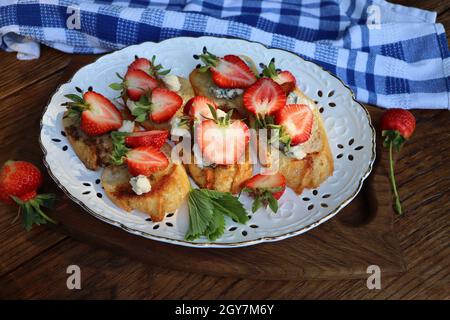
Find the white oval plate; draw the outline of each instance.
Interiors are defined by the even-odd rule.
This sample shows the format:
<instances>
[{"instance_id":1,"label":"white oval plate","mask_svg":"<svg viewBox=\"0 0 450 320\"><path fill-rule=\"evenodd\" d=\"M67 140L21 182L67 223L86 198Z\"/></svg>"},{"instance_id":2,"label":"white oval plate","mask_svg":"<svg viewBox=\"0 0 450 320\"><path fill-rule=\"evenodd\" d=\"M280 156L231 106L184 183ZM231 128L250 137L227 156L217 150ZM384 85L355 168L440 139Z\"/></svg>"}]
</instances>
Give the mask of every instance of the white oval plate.
<instances>
[{"instance_id":1,"label":"white oval plate","mask_svg":"<svg viewBox=\"0 0 450 320\"><path fill-rule=\"evenodd\" d=\"M52 177L70 198L96 217L131 233L155 240L191 247L235 247L253 245L258 243L281 240L305 232L331 218L357 195L365 178L369 175L375 158L375 132L366 109L354 99L353 93L338 79L314 63L308 62L293 53L276 49L269 49L262 45L243 40L208 37L193 38L183 37L165 40L159 43L148 42L128 47L101 57L95 62L80 69L69 82L60 86L51 99L42 117L40 140L45 156L44 161ZM167 214L163 222L152 223L144 213L135 211L128 213L113 204L106 196L99 182L101 171L95 172L87 170L72 150L64 134L61 119L65 108L60 105L67 100L63 95L75 92L76 85L85 90L90 86L111 99L118 94L107 86L117 80L115 73L124 74L128 65L136 55L143 57L157 56L157 61L177 75L187 77L198 62L192 56L201 52L204 45L211 52L220 56L226 54L241 54L251 56L256 63L267 63L274 57L279 68L289 70L296 76L300 89L317 102L321 109L335 163L334 173L318 189L305 191L299 197L289 188L279 201L280 207L277 214L263 208L251 215L251 199L242 194L240 199L252 219L245 225L238 224L227 218L227 224L225 234L213 243L204 238L191 242L183 240L188 226L187 203L174 213Z\"/></svg>"}]
</instances>

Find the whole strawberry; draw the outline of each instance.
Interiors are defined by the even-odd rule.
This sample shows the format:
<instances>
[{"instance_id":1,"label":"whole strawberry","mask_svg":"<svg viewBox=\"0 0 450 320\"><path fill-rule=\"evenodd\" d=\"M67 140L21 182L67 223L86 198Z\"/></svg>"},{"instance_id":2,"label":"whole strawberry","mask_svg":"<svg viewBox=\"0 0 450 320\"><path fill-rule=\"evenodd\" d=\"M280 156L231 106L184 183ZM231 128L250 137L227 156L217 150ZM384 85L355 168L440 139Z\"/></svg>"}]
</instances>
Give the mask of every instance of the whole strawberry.
<instances>
[{"instance_id":1,"label":"whole strawberry","mask_svg":"<svg viewBox=\"0 0 450 320\"><path fill-rule=\"evenodd\" d=\"M41 211L41 206L50 208L55 200L55 196L51 194L44 194L38 195L37 190L41 185L43 180L42 175L39 169L31 163L23 161L7 161L0 170L0 201L9 204L18 204L23 214L23 224L26 230L30 230L33 224L44 224L48 221L55 222Z\"/></svg>"},{"instance_id":2,"label":"whole strawberry","mask_svg":"<svg viewBox=\"0 0 450 320\"><path fill-rule=\"evenodd\" d=\"M390 177L394 200L394 208L398 215L402 215L402 209L396 185L393 160L393 148L395 147L398 152L405 141L411 137L415 129L416 121L412 113L403 109L390 109L383 114L381 121L381 126L382 136L386 138L383 143L384 146L389 148Z\"/></svg>"}]
</instances>

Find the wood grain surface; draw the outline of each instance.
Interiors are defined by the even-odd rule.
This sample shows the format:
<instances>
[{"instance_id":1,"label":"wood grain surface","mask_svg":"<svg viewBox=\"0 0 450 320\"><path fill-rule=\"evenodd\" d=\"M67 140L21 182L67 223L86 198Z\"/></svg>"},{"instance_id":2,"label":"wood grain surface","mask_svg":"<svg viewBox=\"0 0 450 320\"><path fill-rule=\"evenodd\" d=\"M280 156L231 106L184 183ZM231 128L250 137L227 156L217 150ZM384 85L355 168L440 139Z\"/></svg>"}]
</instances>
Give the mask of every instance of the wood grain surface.
<instances>
[{"instance_id":1,"label":"wood grain surface","mask_svg":"<svg viewBox=\"0 0 450 320\"><path fill-rule=\"evenodd\" d=\"M14 221L16 209L0 205L0 298L134 298L157 299L165 298L204 299L265 299L270 298L297 299L301 298L408 299L450 299L448 284L450 263L448 238L450 205L450 167L448 163L450 154L450 111L413 110L417 120L417 128L413 138L405 147L397 159L396 172L404 208L404 217L395 217L393 226L405 264L405 273L382 277L382 290L367 290L365 279L305 280L260 280L236 276L221 277L173 270L160 266L153 266L111 251L94 246L66 235L57 227L39 227L27 233L21 229L20 221ZM19 158L41 164L37 141L39 126L37 119L51 94L61 82L65 68L76 65L78 57L63 54L50 49L43 49L41 60L24 62L15 60L15 55L0 52L0 63L2 70L7 69L0 78L0 120L0 132L7 132L0 136L0 163L10 158ZM396 2L437 11L439 20L449 29L450 16L447 3L442 1L405 1ZM66 286L66 267L72 264L79 264L82 270L82 290L68 290ZM331 223L345 223L346 218L355 221L353 217L341 215L304 235L320 241L319 234L331 227ZM63 202L60 214L78 209L74 203ZM44 186L46 191L60 192L48 176ZM26 139L35 139L35 144L26 143Z\"/></svg>"}]
</instances>

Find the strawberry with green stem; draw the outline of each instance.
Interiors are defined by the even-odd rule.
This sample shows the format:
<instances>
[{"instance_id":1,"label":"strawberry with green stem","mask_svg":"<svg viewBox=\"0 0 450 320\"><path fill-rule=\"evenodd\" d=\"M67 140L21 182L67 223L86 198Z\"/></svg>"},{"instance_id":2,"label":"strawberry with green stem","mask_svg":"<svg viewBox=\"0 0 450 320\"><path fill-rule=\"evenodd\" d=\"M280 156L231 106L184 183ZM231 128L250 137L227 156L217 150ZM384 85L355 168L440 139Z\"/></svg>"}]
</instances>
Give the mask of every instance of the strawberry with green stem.
<instances>
[{"instance_id":1,"label":"strawberry with green stem","mask_svg":"<svg viewBox=\"0 0 450 320\"><path fill-rule=\"evenodd\" d=\"M158 78L162 76L166 75L170 73L171 69L163 69L163 66L160 64L156 64L156 57L157 56L153 55L151 61L145 58L139 57L136 55L134 61L129 65L128 70L140 70L146 72L146 73L154 78Z\"/></svg>"},{"instance_id":2,"label":"strawberry with green stem","mask_svg":"<svg viewBox=\"0 0 450 320\"><path fill-rule=\"evenodd\" d=\"M211 72L213 81L219 88L239 88L246 89L258 80L255 75L248 65L239 57L235 55L226 55L223 57L219 57L207 51L206 47L203 48L203 53L199 55L195 55L194 57L201 60L205 65L199 68L200 72L205 72L209 70Z\"/></svg>"},{"instance_id":3,"label":"strawberry with green stem","mask_svg":"<svg viewBox=\"0 0 450 320\"><path fill-rule=\"evenodd\" d=\"M255 115L257 128L267 128L269 124L273 124L273 115L279 110L285 106L286 102L286 96L281 86L271 79L267 78L261 78L255 83L253 85L246 89L243 95L243 103L245 108L251 113Z\"/></svg>"},{"instance_id":4,"label":"strawberry with green stem","mask_svg":"<svg viewBox=\"0 0 450 320\"><path fill-rule=\"evenodd\" d=\"M77 117L80 121L80 129L89 136L96 136L104 134L111 131L116 130L122 126L123 118L121 113L112 102L102 95L92 90L92 87L89 87L88 91L84 93L78 86L76 89L82 95L72 94L68 94L64 96L72 101L61 104L67 107L69 117Z\"/></svg>"},{"instance_id":5,"label":"strawberry with green stem","mask_svg":"<svg viewBox=\"0 0 450 320\"><path fill-rule=\"evenodd\" d=\"M148 92L158 87L159 84L157 80L144 71L137 69L129 69L123 78L119 73L115 74L123 81L120 83L111 83L109 86L111 89L121 91L121 95L126 97L134 101L137 101L144 95Z\"/></svg>"},{"instance_id":6,"label":"strawberry with green stem","mask_svg":"<svg viewBox=\"0 0 450 320\"><path fill-rule=\"evenodd\" d=\"M381 124L382 136L386 138L383 143L384 146L389 148L390 179L391 185L393 192L394 204L394 208L397 214L402 215L402 209L400 199L396 185L394 171L393 152L393 148L399 151L405 141L409 139L415 130L416 121L411 112L403 109L389 109L382 115Z\"/></svg>"},{"instance_id":7,"label":"strawberry with green stem","mask_svg":"<svg viewBox=\"0 0 450 320\"><path fill-rule=\"evenodd\" d=\"M275 67L275 58L272 58L270 62L267 66L262 63L260 65L261 68L263 68L262 75L264 77L270 78L272 79L281 86L286 94L290 93L291 91L295 89L296 85L296 79L294 75L290 72L286 70L280 70Z\"/></svg>"},{"instance_id":8,"label":"strawberry with green stem","mask_svg":"<svg viewBox=\"0 0 450 320\"><path fill-rule=\"evenodd\" d=\"M230 110L224 117L219 117L216 110L213 106L209 106L213 119L207 119L201 122L196 128L195 134L197 143L203 156L208 163L219 164L234 164L241 160L244 154L250 138L249 130L246 124L240 120L231 120L232 112L234 110Z\"/></svg>"},{"instance_id":9,"label":"strawberry with green stem","mask_svg":"<svg viewBox=\"0 0 450 320\"><path fill-rule=\"evenodd\" d=\"M148 176L157 171L165 169L169 165L169 161L166 155L161 151L153 146L146 145L133 148L129 148L126 144L126 140L129 135L128 133L114 131L111 134L114 148L111 157L113 164L118 165L127 164L128 170L133 176L143 175Z\"/></svg>"},{"instance_id":10,"label":"strawberry with green stem","mask_svg":"<svg viewBox=\"0 0 450 320\"><path fill-rule=\"evenodd\" d=\"M149 119L156 123L161 123L169 121L179 109L182 106L183 102L182 98L176 93L164 88L156 88L144 95L142 95L136 105L131 114L136 117L136 122L142 122Z\"/></svg>"},{"instance_id":11,"label":"strawberry with green stem","mask_svg":"<svg viewBox=\"0 0 450 320\"><path fill-rule=\"evenodd\" d=\"M31 163L23 161L14 161L8 160L2 167L0 173L0 201L9 204L17 204L19 207L19 214L22 213L23 226L26 230L30 230L34 224L38 225L48 223L46 222L57 223L49 217L42 211L41 207L52 208L56 198L54 194L37 194L37 190L41 186L43 178L39 169Z\"/></svg>"},{"instance_id":12,"label":"strawberry with green stem","mask_svg":"<svg viewBox=\"0 0 450 320\"><path fill-rule=\"evenodd\" d=\"M286 184L286 180L284 176L278 172L268 174L258 174L246 181L243 191L249 193L254 199L252 207L252 212L256 212L259 208L263 206L265 207L269 206L275 214L278 210L278 201L285 192Z\"/></svg>"}]
</instances>

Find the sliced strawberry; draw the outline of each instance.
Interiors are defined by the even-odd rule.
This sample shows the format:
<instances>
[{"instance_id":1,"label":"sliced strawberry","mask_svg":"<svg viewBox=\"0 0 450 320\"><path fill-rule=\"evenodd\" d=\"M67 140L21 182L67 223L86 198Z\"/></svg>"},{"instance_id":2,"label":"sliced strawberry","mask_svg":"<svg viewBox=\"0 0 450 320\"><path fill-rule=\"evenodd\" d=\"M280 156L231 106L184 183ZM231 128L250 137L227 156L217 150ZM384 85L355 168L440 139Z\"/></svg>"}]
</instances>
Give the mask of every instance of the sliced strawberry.
<instances>
[{"instance_id":1,"label":"sliced strawberry","mask_svg":"<svg viewBox=\"0 0 450 320\"><path fill-rule=\"evenodd\" d=\"M152 104L150 117L153 122L160 123L165 122L171 119L178 110L182 105L183 101L179 95L174 92L164 88L157 88L152 91L151 102Z\"/></svg>"},{"instance_id":2,"label":"sliced strawberry","mask_svg":"<svg viewBox=\"0 0 450 320\"><path fill-rule=\"evenodd\" d=\"M153 147L156 149L160 149L164 144L170 133L166 130L152 130L150 131L142 131L134 132L130 134L125 138L125 142L127 146L134 148L144 146L148 146Z\"/></svg>"},{"instance_id":3,"label":"sliced strawberry","mask_svg":"<svg viewBox=\"0 0 450 320\"><path fill-rule=\"evenodd\" d=\"M301 104L291 104L286 106L277 112L275 122L283 127L284 131L290 136L291 140L291 145L296 145L305 142L310 138L312 129L313 121L313 114L311 110L307 105Z\"/></svg>"},{"instance_id":4,"label":"sliced strawberry","mask_svg":"<svg viewBox=\"0 0 450 320\"><path fill-rule=\"evenodd\" d=\"M267 78L261 78L254 84L245 91L243 97L243 103L246 109L256 115L264 116L273 114L285 106L286 102L286 95L283 90L281 86L271 79Z\"/></svg>"},{"instance_id":5,"label":"sliced strawberry","mask_svg":"<svg viewBox=\"0 0 450 320\"><path fill-rule=\"evenodd\" d=\"M258 174L249 179L245 184L245 187L255 191L266 191L266 190L270 191L277 190L274 192L272 192L273 197L278 200L283 194L285 190L286 184L286 179L281 173L277 172L276 173L264 175L262 174Z\"/></svg>"},{"instance_id":6,"label":"sliced strawberry","mask_svg":"<svg viewBox=\"0 0 450 320\"><path fill-rule=\"evenodd\" d=\"M126 156L126 161L128 168L129 172L134 176L143 175L148 176L157 171L165 169L169 165L169 161L164 153L152 147L138 147L128 152Z\"/></svg>"},{"instance_id":7,"label":"sliced strawberry","mask_svg":"<svg viewBox=\"0 0 450 320\"><path fill-rule=\"evenodd\" d=\"M184 108L184 113L190 116L191 118L199 120L209 119L214 118L209 107L210 106L217 110L218 107L214 102L208 98L203 96L197 96L190 99L186 104Z\"/></svg>"},{"instance_id":8,"label":"sliced strawberry","mask_svg":"<svg viewBox=\"0 0 450 320\"><path fill-rule=\"evenodd\" d=\"M245 189L254 199L252 210L254 212L260 208L261 206L265 206L269 205L273 212L277 212L278 208L278 204L277 200L281 198L281 197L285 191L286 185L286 180L284 176L278 172L274 172L276 173L263 175L264 174L258 174L249 179L245 184Z\"/></svg>"},{"instance_id":9,"label":"sliced strawberry","mask_svg":"<svg viewBox=\"0 0 450 320\"><path fill-rule=\"evenodd\" d=\"M197 57L205 63L204 67L200 68L200 71L210 70L212 75L212 79L216 85L222 88L246 88L253 84L257 80L255 75L247 64L239 57L235 55L227 55L222 58L220 58L209 52L204 47L203 53Z\"/></svg>"},{"instance_id":10,"label":"sliced strawberry","mask_svg":"<svg viewBox=\"0 0 450 320\"><path fill-rule=\"evenodd\" d=\"M128 70L140 70L146 72L147 74L151 74L152 66L151 62L148 59L144 58L137 58L129 65Z\"/></svg>"},{"instance_id":11,"label":"sliced strawberry","mask_svg":"<svg viewBox=\"0 0 450 320\"><path fill-rule=\"evenodd\" d=\"M256 80L256 76L242 59L237 56L233 55L227 55L220 59L216 67L211 67L212 79L216 85L222 88L246 88L253 84Z\"/></svg>"},{"instance_id":12,"label":"sliced strawberry","mask_svg":"<svg viewBox=\"0 0 450 320\"><path fill-rule=\"evenodd\" d=\"M134 101L138 101L144 93L148 92L148 91L152 90L158 86L158 81L154 78L149 75L145 72L141 70L133 69L129 69L124 78L127 95L130 99Z\"/></svg>"},{"instance_id":13,"label":"sliced strawberry","mask_svg":"<svg viewBox=\"0 0 450 320\"><path fill-rule=\"evenodd\" d=\"M204 120L198 127L196 133L197 141L203 156L208 163L221 164L234 164L241 160L242 156L249 141L249 130L247 126L243 121L237 120L227 124L220 124L213 120Z\"/></svg>"},{"instance_id":14,"label":"sliced strawberry","mask_svg":"<svg viewBox=\"0 0 450 320\"><path fill-rule=\"evenodd\" d=\"M292 73L288 71L281 71L275 67L275 59L273 58L270 62L268 66L261 64L261 67L263 67L262 73L264 77L267 77L272 79L281 85L281 86L287 95L290 92L295 89L296 85L296 79Z\"/></svg>"},{"instance_id":15,"label":"sliced strawberry","mask_svg":"<svg viewBox=\"0 0 450 320\"><path fill-rule=\"evenodd\" d=\"M282 71L280 72L279 72L274 80L279 84L280 84L283 89L286 93L288 93L295 89L296 85L296 79L292 73L288 71Z\"/></svg>"},{"instance_id":16,"label":"sliced strawberry","mask_svg":"<svg viewBox=\"0 0 450 320\"><path fill-rule=\"evenodd\" d=\"M123 119L121 113L114 105L114 104L102 95L93 91L87 91L83 96L84 103L86 104L86 109L81 114L81 124L80 129L89 136L101 135L110 131L115 130L121 127Z\"/></svg>"}]
</instances>

